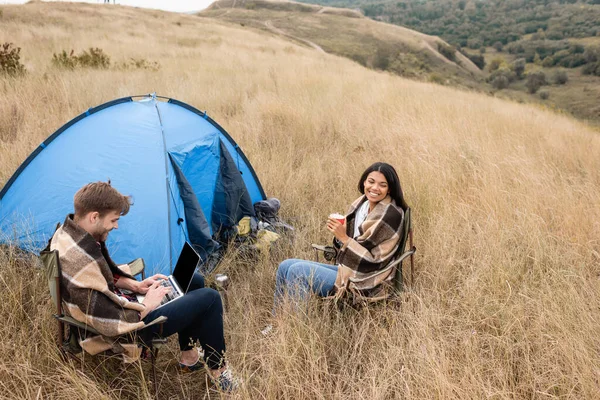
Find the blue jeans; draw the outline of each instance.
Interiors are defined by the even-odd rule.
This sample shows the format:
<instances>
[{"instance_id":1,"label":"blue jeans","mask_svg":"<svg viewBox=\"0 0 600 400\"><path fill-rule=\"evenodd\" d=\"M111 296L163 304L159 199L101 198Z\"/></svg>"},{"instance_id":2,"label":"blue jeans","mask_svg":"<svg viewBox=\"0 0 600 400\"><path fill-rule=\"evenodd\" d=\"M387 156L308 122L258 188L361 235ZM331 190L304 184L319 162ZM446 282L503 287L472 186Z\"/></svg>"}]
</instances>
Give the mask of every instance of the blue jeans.
<instances>
[{"instance_id":1,"label":"blue jeans","mask_svg":"<svg viewBox=\"0 0 600 400\"><path fill-rule=\"evenodd\" d=\"M216 290L204 287L204 278L196 273L193 278L187 293L181 298L171 302L158 309L152 311L144 318L144 322L149 322L160 316L166 316L167 320L163 325L162 337L167 337L177 332L181 351L192 350L194 341L199 341L204 350L204 358L209 368L216 369L223 366L223 355L225 351L225 344L223 328L223 309L220 295ZM158 335L159 328L152 325L151 330L154 335Z\"/></svg>"},{"instance_id":2,"label":"blue jeans","mask_svg":"<svg viewBox=\"0 0 600 400\"><path fill-rule=\"evenodd\" d=\"M338 266L321 263L297 259L289 259L280 263L276 275L276 284L274 305L277 306L286 292L297 300L302 301L306 300L309 296L309 291L321 297L327 296L333 290L336 279Z\"/></svg>"}]
</instances>

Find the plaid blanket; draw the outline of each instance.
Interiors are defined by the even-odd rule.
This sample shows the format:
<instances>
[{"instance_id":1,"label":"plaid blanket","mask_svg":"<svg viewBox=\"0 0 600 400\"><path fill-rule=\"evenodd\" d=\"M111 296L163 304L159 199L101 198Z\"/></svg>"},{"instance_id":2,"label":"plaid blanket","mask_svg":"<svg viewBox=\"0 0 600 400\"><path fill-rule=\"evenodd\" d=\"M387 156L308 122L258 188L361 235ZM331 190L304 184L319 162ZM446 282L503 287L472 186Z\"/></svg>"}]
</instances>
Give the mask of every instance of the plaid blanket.
<instances>
[{"instance_id":1,"label":"plaid blanket","mask_svg":"<svg viewBox=\"0 0 600 400\"><path fill-rule=\"evenodd\" d=\"M364 196L360 196L351 206L346 217L346 232L351 238L345 245L341 247L337 257L339 265L336 283L336 297L341 297L345 292L349 291L359 299L373 301L389 297L391 288L391 281L394 275L394 269L386 267L391 261L399 245L400 235L404 213L402 209L396 205L394 200L389 195L377 204L359 227L359 236L353 240L355 218L357 209L368 199Z\"/></svg>"},{"instance_id":2,"label":"plaid blanket","mask_svg":"<svg viewBox=\"0 0 600 400\"><path fill-rule=\"evenodd\" d=\"M50 245L51 250L58 250L62 273L62 298L67 312L75 319L92 327L105 337L88 338L80 343L84 349L92 355L111 348L118 352L123 352L121 346L110 338L130 332L145 326L144 322L140 320L140 311L144 310L144 305L127 299L127 297L116 295L113 280L113 273L132 278L127 273L117 267L110 257L104 243L99 243L88 233L73 221L73 215L68 215L63 224L55 233L51 240Z\"/></svg>"}]
</instances>

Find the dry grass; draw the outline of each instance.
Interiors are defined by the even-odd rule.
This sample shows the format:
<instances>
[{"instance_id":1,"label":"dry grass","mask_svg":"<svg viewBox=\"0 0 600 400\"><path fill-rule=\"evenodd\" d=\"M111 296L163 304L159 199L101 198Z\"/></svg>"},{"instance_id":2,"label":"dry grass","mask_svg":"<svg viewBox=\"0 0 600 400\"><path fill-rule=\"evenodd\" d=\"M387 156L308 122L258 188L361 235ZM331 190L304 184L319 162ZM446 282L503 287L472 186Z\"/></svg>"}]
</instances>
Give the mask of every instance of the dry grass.
<instances>
[{"instance_id":1,"label":"dry grass","mask_svg":"<svg viewBox=\"0 0 600 400\"><path fill-rule=\"evenodd\" d=\"M230 363L246 381L235 398L379 399L486 398L499 399L596 398L600 397L600 338L597 333L600 316L600 139L597 132L571 119L531 107L376 73L348 61L203 18L110 6L35 3L23 6L2 6L0 42L10 41L21 47L29 75L19 79L0 78L0 183L4 183L32 150L54 130L89 107L121 96L154 92L179 99L207 111L234 136L252 162L268 194L282 199L284 217L294 222L299 234L295 243L250 267L228 254L223 267L233 276L231 303L226 319ZM367 165L380 159L396 165L409 203L414 211L418 271L416 285L396 304L340 312L316 301L307 313L282 312L276 321L277 332L263 339L258 330L268 321L277 262L291 256L310 258L309 243L329 240L322 223L330 212L343 210L356 196L356 179ZM116 360L89 360L82 366L61 363L52 345L50 306L40 271L7 249L0 252L0 317L0 398L147 398L150 392L139 385L148 366L134 366L121 373ZM132 57L161 62L160 70L57 70L51 66L52 53L71 48L77 50L100 46L116 63ZM206 396L204 373L182 376L176 372L175 355L168 351L160 356L161 398L200 398Z\"/></svg>"}]
</instances>

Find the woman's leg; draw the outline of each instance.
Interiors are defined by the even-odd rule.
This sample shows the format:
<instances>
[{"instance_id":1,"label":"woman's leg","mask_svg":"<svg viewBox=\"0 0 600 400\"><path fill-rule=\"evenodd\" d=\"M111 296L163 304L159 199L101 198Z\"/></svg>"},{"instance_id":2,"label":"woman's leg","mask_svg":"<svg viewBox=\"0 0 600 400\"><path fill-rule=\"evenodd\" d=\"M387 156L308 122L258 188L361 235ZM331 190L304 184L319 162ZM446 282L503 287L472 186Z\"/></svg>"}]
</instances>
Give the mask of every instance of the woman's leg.
<instances>
[{"instance_id":1,"label":"woman's leg","mask_svg":"<svg viewBox=\"0 0 600 400\"><path fill-rule=\"evenodd\" d=\"M322 297L327 296L334 286L337 274L337 266L297 259L290 259L282 262L277 270L274 306L273 314L275 314L275 309L285 294L286 290L294 297L298 300L304 300L308 295L309 291L317 294Z\"/></svg>"},{"instance_id":2,"label":"woman's leg","mask_svg":"<svg viewBox=\"0 0 600 400\"><path fill-rule=\"evenodd\" d=\"M223 366L223 355L225 351L225 345L223 329L222 308L221 298L217 291L207 288L202 288L187 292L185 296L149 313L144 320L148 322L160 316L167 316L167 320L163 325L162 337L166 337L178 332L181 351L187 351L193 348L193 343L198 340L205 351L205 360L210 369L217 369ZM152 331L158 334L158 328Z\"/></svg>"}]
</instances>

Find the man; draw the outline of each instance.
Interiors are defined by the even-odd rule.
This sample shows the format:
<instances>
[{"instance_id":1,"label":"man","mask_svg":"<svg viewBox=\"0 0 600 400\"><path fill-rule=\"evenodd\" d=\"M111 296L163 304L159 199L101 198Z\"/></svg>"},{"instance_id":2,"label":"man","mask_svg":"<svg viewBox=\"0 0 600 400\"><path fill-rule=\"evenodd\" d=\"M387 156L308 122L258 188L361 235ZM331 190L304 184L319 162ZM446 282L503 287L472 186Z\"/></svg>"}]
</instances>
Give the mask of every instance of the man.
<instances>
[{"instance_id":1,"label":"man","mask_svg":"<svg viewBox=\"0 0 600 400\"><path fill-rule=\"evenodd\" d=\"M63 298L67 310L72 317L95 328L103 337L88 338L81 342L82 348L93 354L112 348L116 344L108 338L142 328L148 323L160 316L169 318L163 326L163 337L178 333L181 353L180 365L183 370L192 371L207 366L212 380L220 389L229 391L235 388L237 382L226 367L223 357L225 350L221 299L217 291L204 287L204 279L196 273L186 295L157 309L169 289L159 285L166 276L158 274L139 282L126 272L124 266L117 266L109 256L105 243L111 230L118 229L120 217L126 215L130 208L130 197L120 194L108 181L91 183L84 186L74 196L75 213L67 216L62 226L55 232L50 245L52 250L58 250L62 271ZM121 289L145 295L143 302L139 303L134 296L129 296ZM152 326L142 333L149 336L157 334L158 327ZM204 363L200 359L201 351L193 346L197 341L204 350Z\"/></svg>"}]
</instances>

